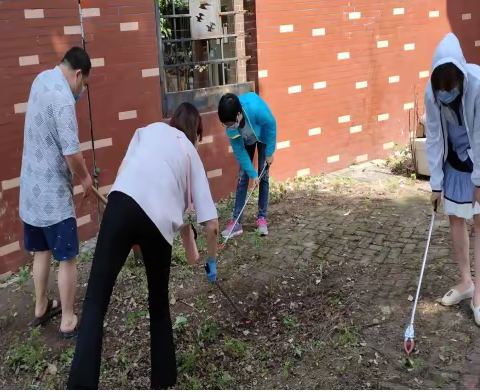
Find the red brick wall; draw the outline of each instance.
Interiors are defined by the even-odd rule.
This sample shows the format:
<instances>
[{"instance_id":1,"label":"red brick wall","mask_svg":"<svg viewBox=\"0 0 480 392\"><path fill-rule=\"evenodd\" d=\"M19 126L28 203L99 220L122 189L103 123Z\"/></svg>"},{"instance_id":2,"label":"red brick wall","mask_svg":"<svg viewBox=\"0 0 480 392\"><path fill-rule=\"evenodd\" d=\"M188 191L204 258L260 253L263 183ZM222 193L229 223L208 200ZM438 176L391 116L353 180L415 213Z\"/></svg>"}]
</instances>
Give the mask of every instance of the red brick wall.
<instances>
[{"instance_id":1,"label":"red brick wall","mask_svg":"<svg viewBox=\"0 0 480 392\"><path fill-rule=\"evenodd\" d=\"M259 82L259 92L270 106L278 122L278 140L284 148L277 150L273 174L278 179L293 177L298 173L322 173L346 167L356 160L371 159L384 156L391 151L392 143L404 144L408 138L408 113L405 109L415 100L414 91L419 92L419 101L422 105L424 88L428 80L421 72L430 70L433 51L443 35L452 30L459 36L468 61L480 63L480 47L474 44L480 39L480 17L478 0L422 0L378 2L374 0L348 1L263 0L256 2ZM339 117L348 116L343 122L339 122Z\"/></svg>"},{"instance_id":2,"label":"red brick wall","mask_svg":"<svg viewBox=\"0 0 480 392\"><path fill-rule=\"evenodd\" d=\"M160 92L160 79L158 75L158 56L154 2L150 0L82 0L86 49L92 59L93 67L90 80L91 111L97 166L100 170L99 186L106 193L113 182L120 162L123 157L131 137L136 128L162 119ZM81 46L80 21L77 0L5 0L0 3L0 79L1 83L0 108L0 180L2 184L0 203L0 273L17 268L19 264L28 260L29 256L22 248L22 227L18 215L18 179L20 172L24 122L25 116L22 103L27 102L32 80L43 70L53 68L72 45ZM81 188L77 186L75 190L75 201L80 239L86 239L93 236L98 230L96 201L93 197L82 201ZM84 154L89 170L93 170L89 111L85 96L77 106L80 131L80 141L84 143ZM20 66L20 56L39 56L30 59L31 65Z\"/></svg>"},{"instance_id":3,"label":"red brick wall","mask_svg":"<svg viewBox=\"0 0 480 392\"><path fill-rule=\"evenodd\" d=\"M474 11L475 0L441 0L388 1L381 4L372 0L357 1L329 0L315 1L245 0L246 55L253 57L247 64L248 80L257 82L259 92L271 107L278 121L278 149L272 173L277 180L309 172L313 174L346 167L359 157L371 159L384 156L391 150L389 143L404 143L408 134L408 115L403 106L414 101L414 89L422 96L427 78L420 78L420 72L429 71L434 48L444 34L452 29L459 37L468 61L479 63L480 56L480 15ZM94 62L90 84L91 103L97 167L101 168L98 185L106 192L112 183L131 136L136 128L162 119L154 4L152 0L82 0L82 7L87 10L84 18L87 50ZM32 81L40 71L54 67L69 47L80 44L78 4L76 0L2 0L0 7L0 273L15 269L30 257L22 249L22 232L18 214L18 186L23 138L24 110ZM206 140L199 149L215 198L226 196L234 189L237 180L238 168L215 112L203 114ZM93 197L83 202L77 185L75 200L81 240L92 236L98 231L96 202ZM92 166L90 123L86 98L79 103L77 110L85 157L90 170ZM325 35L312 36L312 30L325 28ZM338 53L349 53L349 59L338 60ZM377 47L377 41L388 41L388 47ZM341 116L350 116L348 122L338 123ZM389 78L397 76L400 81L389 84ZM415 44L414 50L404 50L407 44ZM314 89L314 83L323 88Z\"/></svg>"}]
</instances>

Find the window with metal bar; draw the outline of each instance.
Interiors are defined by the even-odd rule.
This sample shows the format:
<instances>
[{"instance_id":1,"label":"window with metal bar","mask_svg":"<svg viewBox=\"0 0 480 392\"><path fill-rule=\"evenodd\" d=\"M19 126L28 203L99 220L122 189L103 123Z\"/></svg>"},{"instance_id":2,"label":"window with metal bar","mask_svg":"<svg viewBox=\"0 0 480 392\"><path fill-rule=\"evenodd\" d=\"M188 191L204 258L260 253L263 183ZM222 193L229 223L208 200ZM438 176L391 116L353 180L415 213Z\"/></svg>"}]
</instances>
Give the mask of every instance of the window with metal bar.
<instances>
[{"instance_id":1,"label":"window with metal bar","mask_svg":"<svg viewBox=\"0 0 480 392\"><path fill-rule=\"evenodd\" d=\"M237 64L235 20L233 0L159 0L160 22L160 27L162 46L162 55L163 89L165 94L191 90L233 84L237 83Z\"/></svg>"}]
</instances>

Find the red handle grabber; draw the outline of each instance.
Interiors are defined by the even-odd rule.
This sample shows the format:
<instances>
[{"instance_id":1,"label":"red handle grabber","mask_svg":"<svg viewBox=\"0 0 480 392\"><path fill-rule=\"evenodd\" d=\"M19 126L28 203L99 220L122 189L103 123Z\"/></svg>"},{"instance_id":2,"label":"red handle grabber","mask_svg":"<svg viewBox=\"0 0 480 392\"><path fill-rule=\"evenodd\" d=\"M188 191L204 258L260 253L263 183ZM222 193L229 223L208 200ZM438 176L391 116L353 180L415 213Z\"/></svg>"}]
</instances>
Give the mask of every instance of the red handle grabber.
<instances>
[{"instance_id":1,"label":"red handle grabber","mask_svg":"<svg viewBox=\"0 0 480 392\"><path fill-rule=\"evenodd\" d=\"M404 340L404 348L406 352L407 356L411 356L409 355L414 351L415 345L415 340L410 338L408 338Z\"/></svg>"}]
</instances>

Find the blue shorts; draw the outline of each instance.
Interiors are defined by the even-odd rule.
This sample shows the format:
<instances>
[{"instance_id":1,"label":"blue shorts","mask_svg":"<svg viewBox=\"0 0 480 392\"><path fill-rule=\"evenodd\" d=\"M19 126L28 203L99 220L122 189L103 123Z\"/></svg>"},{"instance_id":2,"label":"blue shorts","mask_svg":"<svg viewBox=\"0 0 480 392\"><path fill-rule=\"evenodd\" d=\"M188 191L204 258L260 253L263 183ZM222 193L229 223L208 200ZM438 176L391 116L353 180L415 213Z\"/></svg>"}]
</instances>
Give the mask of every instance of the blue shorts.
<instances>
[{"instance_id":1,"label":"blue shorts","mask_svg":"<svg viewBox=\"0 0 480 392\"><path fill-rule=\"evenodd\" d=\"M51 226L43 227L37 227L24 223L24 245L26 250L30 252L43 251L51 251L55 260L60 261L70 260L76 257L79 253L79 243L77 231L77 223L75 218L69 218Z\"/></svg>"}]
</instances>

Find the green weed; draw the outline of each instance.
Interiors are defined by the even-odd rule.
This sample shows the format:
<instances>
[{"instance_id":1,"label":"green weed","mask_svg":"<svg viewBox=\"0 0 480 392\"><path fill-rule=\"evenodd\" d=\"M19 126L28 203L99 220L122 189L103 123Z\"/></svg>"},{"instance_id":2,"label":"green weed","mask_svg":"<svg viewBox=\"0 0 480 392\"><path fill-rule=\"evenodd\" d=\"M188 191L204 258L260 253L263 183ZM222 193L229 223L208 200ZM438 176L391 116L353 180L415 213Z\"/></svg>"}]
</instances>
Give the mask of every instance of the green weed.
<instances>
[{"instance_id":1,"label":"green weed","mask_svg":"<svg viewBox=\"0 0 480 392\"><path fill-rule=\"evenodd\" d=\"M291 329L297 328L301 325L300 324L295 316L291 315L288 315L283 318L283 324L286 328Z\"/></svg>"},{"instance_id":2,"label":"green weed","mask_svg":"<svg viewBox=\"0 0 480 392\"><path fill-rule=\"evenodd\" d=\"M225 342L225 351L230 355L235 358L241 358L245 356L246 350L246 344L237 339L228 337L227 338Z\"/></svg>"},{"instance_id":3,"label":"green weed","mask_svg":"<svg viewBox=\"0 0 480 392\"><path fill-rule=\"evenodd\" d=\"M206 322L202 324L198 331L198 335L199 339L203 341L210 342L215 341L218 336L218 328L216 324L213 320L207 320Z\"/></svg>"},{"instance_id":4,"label":"green weed","mask_svg":"<svg viewBox=\"0 0 480 392\"><path fill-rule=\"evenodd\" d=\"M18 276L19 278L19 284L23 285L25 283L30 279L30 270L28 266L24 266L19 268Z\"/></svg>"},{"instance_id":5,"label":"green weed","mask_svg":"<svg viewBox=\"0 0 480 392\"><path fill-rule=\"evenodd\" d=\"M339 330L338 341L338 345L342 346L349 345L356 345L358 344L359 336L357 329L352 327L344 327L346 328L342 328Z\"/></svg>"},{"instance_id":6,"label":"green weed","mask_svg":"<svg viewBox=\"0 0 480 392\"><path fill-rule=\"evenodd\" d=\"M41 344L38 339L40 332L39 328L35 328L31 332L29 337L25 343L20 344L17 338L17 344L7 354L6 364L16 371L18 369L26 371L32 371L38 376L45 366L44 356L46 349L45 345Z\"/></svg>"}]
</instances>

